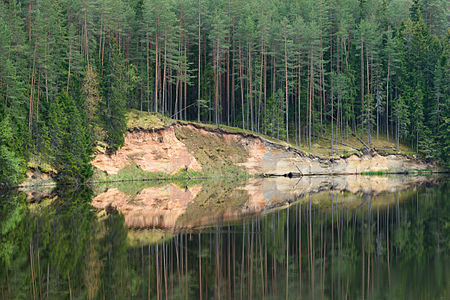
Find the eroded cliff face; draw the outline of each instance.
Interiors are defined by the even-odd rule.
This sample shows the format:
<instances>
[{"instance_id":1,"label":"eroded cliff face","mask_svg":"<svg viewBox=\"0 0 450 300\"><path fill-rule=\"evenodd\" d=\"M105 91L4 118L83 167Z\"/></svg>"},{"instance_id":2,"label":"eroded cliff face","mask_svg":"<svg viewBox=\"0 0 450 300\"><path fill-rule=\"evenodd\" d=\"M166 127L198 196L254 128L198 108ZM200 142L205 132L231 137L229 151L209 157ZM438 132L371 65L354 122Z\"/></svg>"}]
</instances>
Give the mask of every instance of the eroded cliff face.
<instances>
[{"instance_id":1,"label":"eroded cliff face","mask_svg":"<svg viewBox=\"0 0 450 300\"><path fill-rule=\"evenodd\" d=\"M129 132L125 138L125 144L116 154L110 155L103 153L97 155L92 162L94 166L110 174L117 174L119 170L133 163L145 171L154 172L163 172L171 174L175 173L181 169L187 167L190 169L198 171L202 169L201 165L197 161L187 149L185 144L179 141L175 135L175 127L170 127L166 129L153 132L145 131L137 131Z\"/></svg>"},{"instance_id":2,"label":"eroded cliff face","mask_svg":"<svg viewBox=\"0 0 450 300\"><path fill-rule=\"evenodd\" d=\"M375 171L403 172L413 169L436 169L436 165L430 164L401 155L380 155L374 152L364 155L352 155L346 158L328 159L306 154L298 149L280 143L276 143L251 134L231 133L219 130L206 129L194 124L175 124L170 127L152 131L136 130L129 132L125 139L125 145L114 155L98 154L92 162L94 166L109 174L116 174L121 169L133 163L145 171L154 172L163 172L172 174L184 169L214 173L222 173L244 171L250 174L265 174L282 175L290 173L299 173L299 169L303 174L358 174L362 172Z\"/></svg>"}]
</instances>

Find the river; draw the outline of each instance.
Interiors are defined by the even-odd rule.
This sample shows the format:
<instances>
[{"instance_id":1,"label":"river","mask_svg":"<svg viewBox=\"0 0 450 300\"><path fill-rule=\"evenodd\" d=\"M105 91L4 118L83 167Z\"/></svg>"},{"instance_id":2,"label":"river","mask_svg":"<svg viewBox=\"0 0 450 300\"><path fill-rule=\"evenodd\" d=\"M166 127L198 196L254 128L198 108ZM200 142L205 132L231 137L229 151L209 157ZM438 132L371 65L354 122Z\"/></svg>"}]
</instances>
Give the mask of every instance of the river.
<instances>
[{"instance_id":1,"label":"river","mask_svg":"<svg viewBox=\"0 0 450 300\"><path fill-rule=\"evenodd\" d=\"M337 177L320 177L251 179L245 182L219 181L177 183L147 182L92 186L74 190L36 190L0 192L0 299L324 299L450 299L450 185L447 177L366 176L362 177L341 176Z\"/></svg>"}]
</instances>

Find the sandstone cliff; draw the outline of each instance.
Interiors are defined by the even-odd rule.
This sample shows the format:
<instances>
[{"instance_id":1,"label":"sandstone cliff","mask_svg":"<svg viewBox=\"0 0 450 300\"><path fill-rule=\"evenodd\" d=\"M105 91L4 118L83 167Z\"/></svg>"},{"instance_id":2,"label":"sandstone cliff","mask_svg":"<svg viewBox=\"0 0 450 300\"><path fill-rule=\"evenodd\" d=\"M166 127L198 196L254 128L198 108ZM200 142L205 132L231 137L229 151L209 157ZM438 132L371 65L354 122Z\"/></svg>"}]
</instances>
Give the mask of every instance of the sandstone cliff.
<instances>
[{"instance_id":1,"label":"sandstone cliff","mask_svg":"<svg viewBox=\"0 0 450 300\"><path fill-rule=\"evenodd\" d=\"M406 172L411 170L438 169L437 165L428 163L399 154L379 154L374 151L368 151L364 154L360 153L355 153L345 157L328 158L305 153L299 149L281 142L277 142L252 134L237 132L231 132L195 124L176 123L160 129L132 129L125 138L125 145L115 154L99 153L92 162L94 166L110 175L114 175L127 166L134 165L147 172L161 172L173 174L183 170L190 170L202 172L206 174L224 174L244 171L249 174L258 175L268 174L275 175L283 175L291 173L301 173L305 175L318 174L359 174L365 172L385 171L392 173Z\"/></svg>"}]
</instances>

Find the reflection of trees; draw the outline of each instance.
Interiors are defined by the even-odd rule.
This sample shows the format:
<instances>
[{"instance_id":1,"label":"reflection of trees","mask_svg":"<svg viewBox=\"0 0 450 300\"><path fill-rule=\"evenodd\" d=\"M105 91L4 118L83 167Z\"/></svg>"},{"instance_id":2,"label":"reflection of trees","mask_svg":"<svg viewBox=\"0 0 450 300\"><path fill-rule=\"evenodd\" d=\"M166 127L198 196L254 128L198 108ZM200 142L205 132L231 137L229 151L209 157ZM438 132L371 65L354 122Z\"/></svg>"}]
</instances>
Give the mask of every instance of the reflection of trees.
<instances>
[{"instance_id":1,"label":"reflection of trees","mask_svg":"<svg viewBox=\"0 0 450 300\"><path fill-rule=\"evenodd\" d=\"M158 261L159 268L155 268L157 279L150 283L152 295L175 297L186 287L198 298L224 297L239 298L271 297L302 295L307 298L406 298L435 298L449 293L444 279L450 275L441 265L450 262L447 254L449 237L448 224L449 205L445 203L445 194L448 187L445 183L440 186L393 196L403 201L390 201L388 205L371 205L381 201L371 196L361 195L361 204L355 208L346 206L339 199L339 193L329 194L332 203L324 209L306 199L288 210L277 211L262 218L254 218L241 225L230 225L193 235L183 234L164 244L150 246L151 250L159 248L159 257L149 259ZM189 250L187 270L185 256L186 246ZM182 280L187 273L190 279L188 284ZM138 259L131 264L139 264Z\"/></svg>"},{"instance_id":2,"label":"reflection of trees","mask_svg":"<svg viewBox=\"0 0 450 300\"><path fill-rule=\"evenodd\" d=\"M26 212L25 195L14 191L6 192L1 191L0 194L0 289L2 296L11 294L13 290L17 298L26 298L28 290L24 286L18 283L27 280L28 274L24 274L21 269L27 267L24 257L17 255L20 250L25 244L27 239L23 223L25 219Z\"/></svg>"},{"instance_id":3,"label":"reflection of trees","mask_svg":"<svg viewBox=\"0 0 450 300\"><path fill-rule=\"evenodd\" d=\"M116 263L108 264L109 260L122 257L126 250L126 232L123 222L123 218L115 214L108 216L104 222L98 222L90 204L91 193L89 189L85 188L74 191L60 191L57 199L50 204L44 204L51 200L44 199L42 204L28 208L25 199L25 194L16 192L5 195L0 200L0 250L0 296L5 297L34 299L47 298L87 298L91 299L99 297L100 286L106 286L107 290L111 291L103 274L108 273L108 278L115 279L118 275L110 276L109 271L104 271L107 265L114 266L112 274L115 274L114 270L126 270L126 255ZM114 244L108 247L114 249L107 252L103 251L109 243L105 240L114 239Z\"/></svg>"},{"instance_id":4,"label":"reflection of trees","mask_svg":"<svg viewBox=\"0 0 450 300\"><path fill-rule=\"evenodd\" d=\"M196 298L200 299L219 298L295 298L299 294L306 298L448 298L450 237L450 204L447 200L448 183L444 182L439 186L395 194L386 205L379 205L382 201L374 196L360 195L362 205L346 205L338 192L328 193L329 203L321 204L307 198L286 210L279 210L259 218L253 217L240 224L221 225L194 233L187 232L176 234L171 240L163 239L159 243L126 245L127 230L122 216L113 211L99 219L90 208L90 191L67 192L50 205L27 209L23 193L8 195L8 202L2 199L0 209L0 295L13 295L18 298L45 298L48 292L49 298L121 299L125 298L176 299Z\"/></svg>"}]
</instances>

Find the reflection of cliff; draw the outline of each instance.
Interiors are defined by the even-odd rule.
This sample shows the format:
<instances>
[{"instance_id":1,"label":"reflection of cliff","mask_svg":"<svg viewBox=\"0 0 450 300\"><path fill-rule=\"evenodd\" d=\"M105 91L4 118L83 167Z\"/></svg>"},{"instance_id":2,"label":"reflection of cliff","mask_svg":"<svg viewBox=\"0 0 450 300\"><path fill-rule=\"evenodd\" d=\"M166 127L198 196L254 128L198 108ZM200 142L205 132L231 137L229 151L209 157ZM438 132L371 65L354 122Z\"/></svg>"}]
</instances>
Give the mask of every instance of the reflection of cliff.
<instances>
[{"instance_id":1,"label":"reflection of cliff","mask_svg":"<svg viewBox=\"0 0 450 300\"><path fill-rule=\"evenodd\" d=\"M92 201L93 206L100 209L105 209L110 206L116 208L125 218L125 222L129 227L136 228L156 227L159 228L172 228L180 215L184 213L189 202L193 200L202 187L196 186L184 189L172 184L161 187L153 187L144 189L134 197L126 194L115 188L110 189L105 192L98 195Z\"/></svg>"},{"instance_id":2,"label":"reflection of cliff","mask_svg":"<svg viewBox=\"0 0 450 300\"><path fill-rule=\"evenodd\" d=\"M296 201L311 200L314 204L326 206L330 205L332 198L330 192L334 194L333 201L351 208L357 208L360 204L370 200L373 206L384 206L402 198L402 193L394 193L408 190L415 186L434 182L439 179L432 177L408 177L404 176L384 177L351 176L322 177L318 176L293 179L282 177L259 179L252 179L240 185L233 182L215 182L207 181L202 186L198 185L184 188L171 184L161 187L144 188L134 196L125 193L116 188L112 188L96 196L91 204L98 209L106 209L111 206L117 209L125 218L125 223L132 228L161 228L172 229L193 228L236 220L245 216L258 214Z\"/></svg>"},{"instance_id":3,"label":"reflection of cliff","mask_svg":"<svg viewBox=\"0 0 450 300\"><path fill-rule=\"evenodd\" d=\"M239 218L247 213L246 205L250 200L250 195L245 187L236 187L235 184L227 182L206 182L202 187L202 189L194 200L189 203L185 212L178 219L176 223L177 227L190 228L207 225L214 224ZM253 211L249 211L249 213L253 213Z\"/></svg>"},{"instance_id":4,"label":"reflection of cliff","mask_svg":"<svg viewBox=\"0 0 450 300\"><path fill-rule=\"evenodd\" d=\"M340 199L344 199L355 201L363 201L369 197L373 203L383 204L388 199L396 192L404 191L418 185L428 183L432 183L439 179L435 177L419 177L397 176L382 177L380 176L351 176L310 176L297 179L291 179L284 177L279 177L264 179L257 179L250 182L246 187L250 190L254 190L256 186L262 186L257 191L262 193L259 198L263 197L268 202L265 209L302 200L305 197L311 195L312 199L320 199L315 202L322 202L326 199L331 201L331 197L328 196L331 191L341 195ZM256 202L258 198L252 197Z\"/></svg>"}]
</instances>

